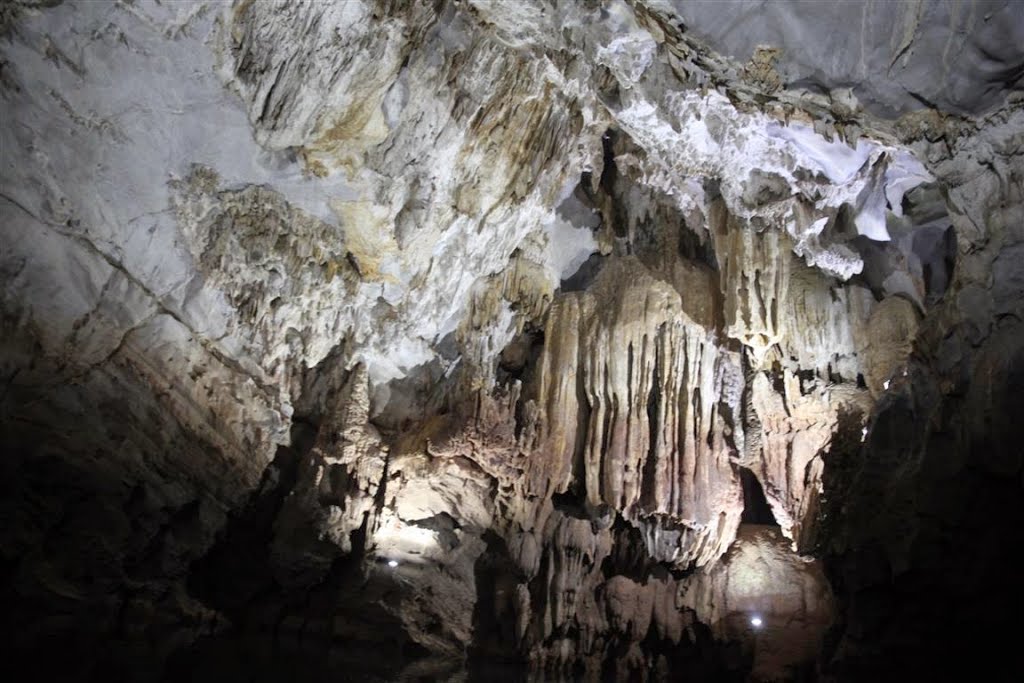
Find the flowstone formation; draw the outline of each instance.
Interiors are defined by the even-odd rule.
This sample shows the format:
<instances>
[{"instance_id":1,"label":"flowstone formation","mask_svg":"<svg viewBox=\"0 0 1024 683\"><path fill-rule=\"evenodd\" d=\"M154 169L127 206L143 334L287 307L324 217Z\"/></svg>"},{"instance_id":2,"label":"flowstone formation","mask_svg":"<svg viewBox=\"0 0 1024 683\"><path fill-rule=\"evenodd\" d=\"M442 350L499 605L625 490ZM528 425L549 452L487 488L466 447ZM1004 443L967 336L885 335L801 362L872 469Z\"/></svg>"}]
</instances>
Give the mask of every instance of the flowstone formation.
<instances>
[{"instance_id":1,"label":"flowstone formation","mask_svg":"<svg viewBox=\"0 0 1024 683\"><path fill-rule=\"evenodd\" d=\"M1013 631L1019 587L1010 540L1024 523L1019 392L1024 383L1024 135L1022 19L1001 4L846 3L852 41L806 40L810 33L836 34L838 18L771 5L765 27L741 3L312 1L16 3L0 9L1 132L0 367L0 567L5 651L54 679L253 680L327 676L374 680L936 680L968 670ZM927 63L943 64L939 81L922 74Z\"/></svg>"}]
</instances>

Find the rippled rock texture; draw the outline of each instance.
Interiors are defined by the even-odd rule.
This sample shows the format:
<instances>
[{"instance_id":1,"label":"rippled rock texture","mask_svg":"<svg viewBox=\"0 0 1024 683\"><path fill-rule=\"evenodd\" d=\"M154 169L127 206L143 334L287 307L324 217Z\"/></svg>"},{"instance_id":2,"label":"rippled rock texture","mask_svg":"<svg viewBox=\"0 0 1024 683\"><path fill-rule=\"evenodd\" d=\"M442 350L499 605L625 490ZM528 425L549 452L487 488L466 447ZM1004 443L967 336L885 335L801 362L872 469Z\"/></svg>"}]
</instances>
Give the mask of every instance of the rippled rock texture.
<instances>
[{"instance_id":1,"label":"rippled rock texture","mask_svg":"<svg viewBox=\"0 0 1024 683\"><path fill-rule=\"evenodd\" d=\"M271 680L297 676L393 680L938 680L970 670L993 650L1006 678L1021 668L1000 650L1022 596L1011 542L1024 523L1020 404L1024 367L1024 148L1019 17L1004 3L847 3L834 15L780 3L752 12L746 3L277 1L36 3L17 0L0 8L0 147L0 445L0 567L5 651L52 679Z\"/></svg>"}]
</instances>

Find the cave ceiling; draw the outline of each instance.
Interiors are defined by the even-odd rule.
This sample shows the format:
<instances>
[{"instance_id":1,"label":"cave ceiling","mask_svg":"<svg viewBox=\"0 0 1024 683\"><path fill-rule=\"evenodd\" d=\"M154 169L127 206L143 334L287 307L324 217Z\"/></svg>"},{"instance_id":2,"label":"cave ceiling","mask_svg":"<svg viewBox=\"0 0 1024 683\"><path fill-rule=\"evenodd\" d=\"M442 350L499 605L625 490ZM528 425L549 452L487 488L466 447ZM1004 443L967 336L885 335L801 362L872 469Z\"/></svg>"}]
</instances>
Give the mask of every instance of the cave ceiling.
<instances>
[{"instance_id":1,"label":"cave ceiling","mask_svg":"<svg viewBox=\"0 0 1024 683\"><path fill-rule=\"evenodd\" d=\"M3 450L0 552L7 648L38 657L54 644L76 655L87 680L126 670L131 680L222 679L226 660L240 679L280 680L282 669L359 678L665 680L885 680L918 670L944 638L928 595L948 595L963 623L1004 634L1012 617L1000 605L1022 595L1001 536L1024 525L1020 390L1024 384L1024 14L1018 2L448 1L10 2L0 6L0 440Z\"/></svg>"}]
</instances>

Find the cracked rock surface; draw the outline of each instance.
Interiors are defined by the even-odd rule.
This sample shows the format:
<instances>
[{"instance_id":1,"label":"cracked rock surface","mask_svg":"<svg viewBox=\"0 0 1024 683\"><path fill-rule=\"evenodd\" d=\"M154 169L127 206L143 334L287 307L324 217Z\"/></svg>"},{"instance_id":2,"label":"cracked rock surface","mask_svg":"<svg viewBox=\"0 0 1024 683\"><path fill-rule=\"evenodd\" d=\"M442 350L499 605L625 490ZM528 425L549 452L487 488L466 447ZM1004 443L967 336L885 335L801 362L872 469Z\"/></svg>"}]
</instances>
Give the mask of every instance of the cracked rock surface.
<instances>
[{"instance_id":1,"label":"cracked rock surface","mask_svg":"<svg viewBox=\"0 0 1024 683\"><path fill-rule=\"evenodd\" d=\"M0 584L4 653L52 680L277 680L299 676L375 680L947 680L997 660L996 681L1022 673L1000 646L1013 632L1022 594L1012 540L1024 524L1024 412L1024 100L1020 95L1024 21L1012 2L778 3L588 0L584 2L191 1L13 2L0 7Z\"/></svg>"}]
</instances>

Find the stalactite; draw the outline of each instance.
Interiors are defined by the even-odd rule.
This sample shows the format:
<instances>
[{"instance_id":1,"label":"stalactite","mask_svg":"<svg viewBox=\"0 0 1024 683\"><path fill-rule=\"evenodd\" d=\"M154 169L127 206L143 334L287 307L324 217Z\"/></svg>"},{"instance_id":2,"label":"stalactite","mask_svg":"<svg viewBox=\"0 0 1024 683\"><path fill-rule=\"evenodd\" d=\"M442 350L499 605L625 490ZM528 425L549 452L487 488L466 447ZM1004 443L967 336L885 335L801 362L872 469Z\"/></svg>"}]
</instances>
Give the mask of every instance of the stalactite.
<instances>
[{"instance_id":1,"label":"stalactite","mask_svg":"<svg viewBox=\"0 0 1024 683\"><path fill-rule=\"evenodd\" d=\"M560 475L560 491L568 487L577 431L584 430L582 470L571 474L581 482L589 505L607 504L631 520L649 527L687 527L689 533L674 532L680 544L671 549L655 542L650 550L659 557L685 566L690 562L707 563L725 551L738 524L740 503L738 481L729 460L734 454L724 432L739 427L727 422L718 404L724 383L739 376L738 356L719 348L712 333L692 322L683 310L679 295L671 285L654 279L636 260L628 258L608 264L588 292L567 294L553 304L548 327L559 332L549 340L542 363L540 398L548 407L546 427L548 450L543 451ZM574 387L581 375L587 407L585 424L579 422L582 412ZM739 415L738 405L732 405L730 414Z\"/></svg>"}]
</instances>

